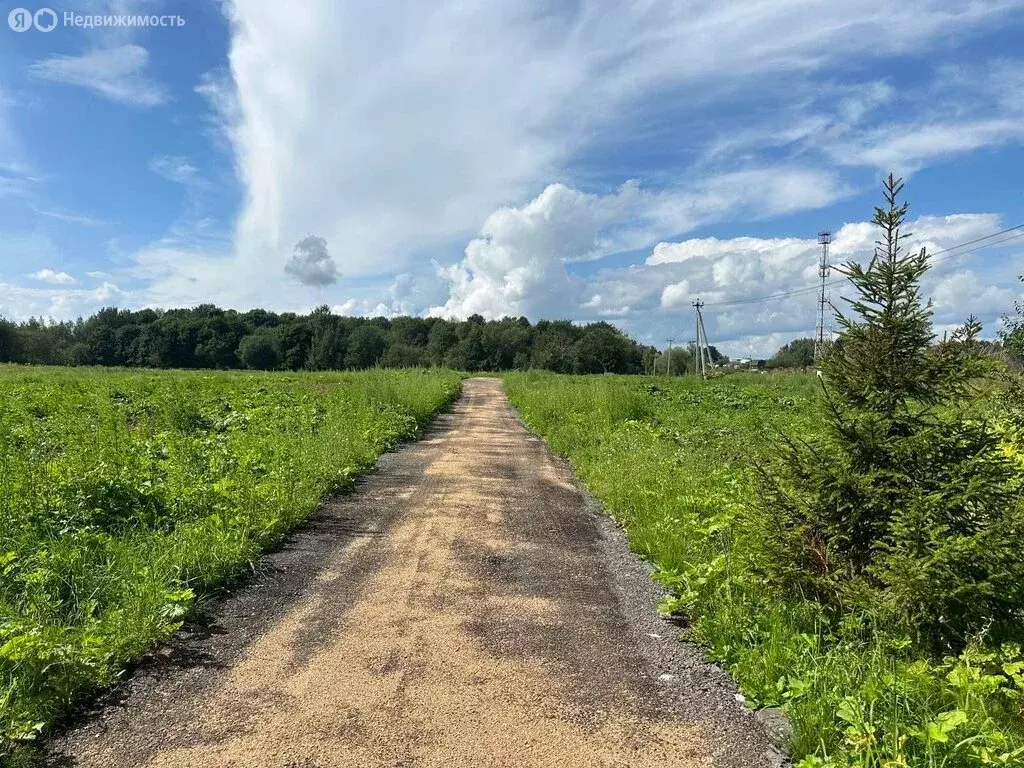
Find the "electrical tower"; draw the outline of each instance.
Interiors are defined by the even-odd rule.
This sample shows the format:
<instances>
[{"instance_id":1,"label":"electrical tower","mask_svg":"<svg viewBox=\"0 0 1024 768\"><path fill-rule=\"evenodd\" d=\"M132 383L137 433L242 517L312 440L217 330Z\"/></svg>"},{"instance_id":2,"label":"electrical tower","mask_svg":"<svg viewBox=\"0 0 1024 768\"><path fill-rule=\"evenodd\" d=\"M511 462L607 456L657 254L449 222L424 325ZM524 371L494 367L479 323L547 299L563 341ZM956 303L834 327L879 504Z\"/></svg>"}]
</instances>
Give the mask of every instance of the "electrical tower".
<instances>
[{"instance_id":1,"label":"electrical tower","mask_svg":"<svg viewBox=\"0 0 1024 768\"><path fill-rule=\"evenodd\" d=\"M699 299L691 305L696 308L696 360L697 370L703 379L707 379L709 369L711 368L712 364L706 331L701 311L704 305Z\"/></svg>"},{"instance_id":2,"label":"electrical tower","mask_svg":"<svg viewBox=\"0 0 1024 768\"><path fill-rule=\"evenodd\" d=\"M671 358L672 346L675 340L674 337L670 337L667 339L668 345L668 350L666 355L667 365L666 371L666 375L671 376Z\"/></svg>"},{"instance_id":3,"label":"electrical tower","mask_svg":"<svg viewBox=\"0 0 1024 768\"><path fill-rule=\"evenodd\" d=\"M814 355L816 362L824 352L826 336L826 307L830 302L827 292L827 280L830 268L829 259L829 247L832 241L832 233L827 230L818 232L818 242L821 247L821 257L819 266L820 290L818 301L818 321L816 330ZM831 332L828 339L831 340Z\"/></svg>"}]
</instances>

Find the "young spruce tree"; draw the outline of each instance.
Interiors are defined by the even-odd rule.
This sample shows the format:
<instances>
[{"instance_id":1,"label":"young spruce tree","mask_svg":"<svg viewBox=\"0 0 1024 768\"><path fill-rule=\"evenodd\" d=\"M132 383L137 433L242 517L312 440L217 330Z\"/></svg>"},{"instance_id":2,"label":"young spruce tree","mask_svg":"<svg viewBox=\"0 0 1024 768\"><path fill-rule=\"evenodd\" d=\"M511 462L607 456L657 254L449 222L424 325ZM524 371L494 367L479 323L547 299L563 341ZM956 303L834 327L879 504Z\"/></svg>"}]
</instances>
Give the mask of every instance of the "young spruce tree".
<instances>
[{"instance_id":1,"label":"young spruce tree","mask_svg":"<svg viewBox=\"0 0 1024 768\"><path fill-rule=\"evenodd\" d=\"M852 290L847 313L836 311L840 337L822 361L820 373L828 412L827 437L813 443L785 437L778 466L763 468L761 505L767 577L785 589L818 600L838 612L867 611L923 641L954 645L991 621L1011 620L1022 604L1024 572L1019 554L1020 516L1013 471L992 428L966 411L974 380L987 373L988 362L976 341L982 327L974 318L940 343L932 332L932 303L921 300L920 281L930 266L925 251L905 252L903 227L909 206L899 202L903 182L890 175L884 184L885 206L875 209L874 222L882 233L867 267L853 261L841 268Z\"/></svg>"}]
</instances>

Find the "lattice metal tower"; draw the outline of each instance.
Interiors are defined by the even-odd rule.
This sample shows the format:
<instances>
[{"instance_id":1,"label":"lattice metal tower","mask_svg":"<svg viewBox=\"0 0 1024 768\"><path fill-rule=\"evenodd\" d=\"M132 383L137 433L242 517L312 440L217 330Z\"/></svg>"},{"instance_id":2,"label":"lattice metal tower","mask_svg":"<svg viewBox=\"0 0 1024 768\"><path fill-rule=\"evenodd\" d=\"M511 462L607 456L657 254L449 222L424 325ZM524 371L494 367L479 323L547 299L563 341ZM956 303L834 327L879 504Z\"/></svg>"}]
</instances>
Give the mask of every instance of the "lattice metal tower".
<instances>
[{"instance_id":1,"label":"lattice metal tower","mask_svg":"<svg viewBox=\"0 0 1024 768\"><path fill-rule=\"evenodd\" d=\"M826 306L830 305L830 300L827 291L827 280L830 268L829 259L829 247L832 241L832 232L825 230L818 233L818 242L821 247L821 258L819 266L820 290L818 301L818 322L815 337L815 348L814 352L815 360L819 359L825 348L826 334ZM831 340L831 333L829 333L829 340Z\"/></svg>"}]
</instances>

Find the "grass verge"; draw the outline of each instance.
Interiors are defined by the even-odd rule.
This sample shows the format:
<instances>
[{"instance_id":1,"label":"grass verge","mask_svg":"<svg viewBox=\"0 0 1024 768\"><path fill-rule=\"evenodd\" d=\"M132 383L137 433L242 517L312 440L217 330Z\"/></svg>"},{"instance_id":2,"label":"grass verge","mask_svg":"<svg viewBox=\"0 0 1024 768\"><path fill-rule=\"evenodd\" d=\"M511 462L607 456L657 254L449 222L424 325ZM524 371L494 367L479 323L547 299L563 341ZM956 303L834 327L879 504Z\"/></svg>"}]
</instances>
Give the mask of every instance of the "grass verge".
<instances>
[{"instance_id":1,"label":"grass verge","mask_svg":"<svg viewBox=\"0 0 1024 768\"><path fill-rule=\"evenodd\" d=\"M0 366L0 756L39 734L83 692L115 682L128 663L175 631L197 597L251 570L260 553L275 546L326 497L346 489L389 448L418 434L420 427L458 394L461 376L451 371L377 371L331 374L267 374L187 372L141 372Z\"/></svg>"},{"instance_id":2,"label":"grass verge","mask_svg":"<svg viewBox=\"0 0 1024 768\"><path fill-rule=\"evenodd\" d=\"M818 433L821 421L815 380L809 377L733 376L706 383L691 378L581 377L528 373L505 375L506 391L528 425L570 462L581 481L626 528L632 547L657 568L656 578L673 591L661 609L687 618L689 635L735 675L752 707L781 706L794 726L789 748L800 768L830 766L965 768L993 765L1024 765L1024 661L1019 645L989 646L978 637L962 653L945 657L924 657L904 638L862 614L832 620L812 601L783 601L757 577L751 540L764 529L750 500L755 489L752 466L770 457L780 430L805 437Z\"/></svg>"}]
</instances>

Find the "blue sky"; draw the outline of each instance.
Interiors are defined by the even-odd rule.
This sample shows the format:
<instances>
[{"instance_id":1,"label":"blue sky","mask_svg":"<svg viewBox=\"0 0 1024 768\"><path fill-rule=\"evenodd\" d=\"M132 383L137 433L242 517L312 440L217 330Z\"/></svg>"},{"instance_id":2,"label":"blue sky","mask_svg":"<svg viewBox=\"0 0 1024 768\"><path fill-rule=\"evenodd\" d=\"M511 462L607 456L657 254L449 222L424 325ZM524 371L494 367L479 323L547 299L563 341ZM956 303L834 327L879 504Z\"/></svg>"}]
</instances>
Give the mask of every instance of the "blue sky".
<instances>
[{"instance_id":1,"label":"blue sky","mask_svg":"<svg viewBox=\"0 0 1024 768\"><path fill-rule=\"evenodd\" d=\"M836 261L869 254L873 236L866 225L887 170L904 175L918 242L938 251L1024 223L1024 0L786 1L605 2L273 3L266 0L179 3L87 0L53 8L61 15L177 14L184 26L0 31L0 315L72 318L108 305L173 307L204 303L303 311L322 303L348 314L520 315L612 321L649 343L692 334L691 301L705 300L710 340L733 355L763 355L814 327L814 294L746 304L728 303L814 285L817 230L834 230ZM940 330L978 313L992 333L1019 293L1016 275L1024 271L1023 237L938 262L926 284Z\"/></svg>"}]
</instances>

